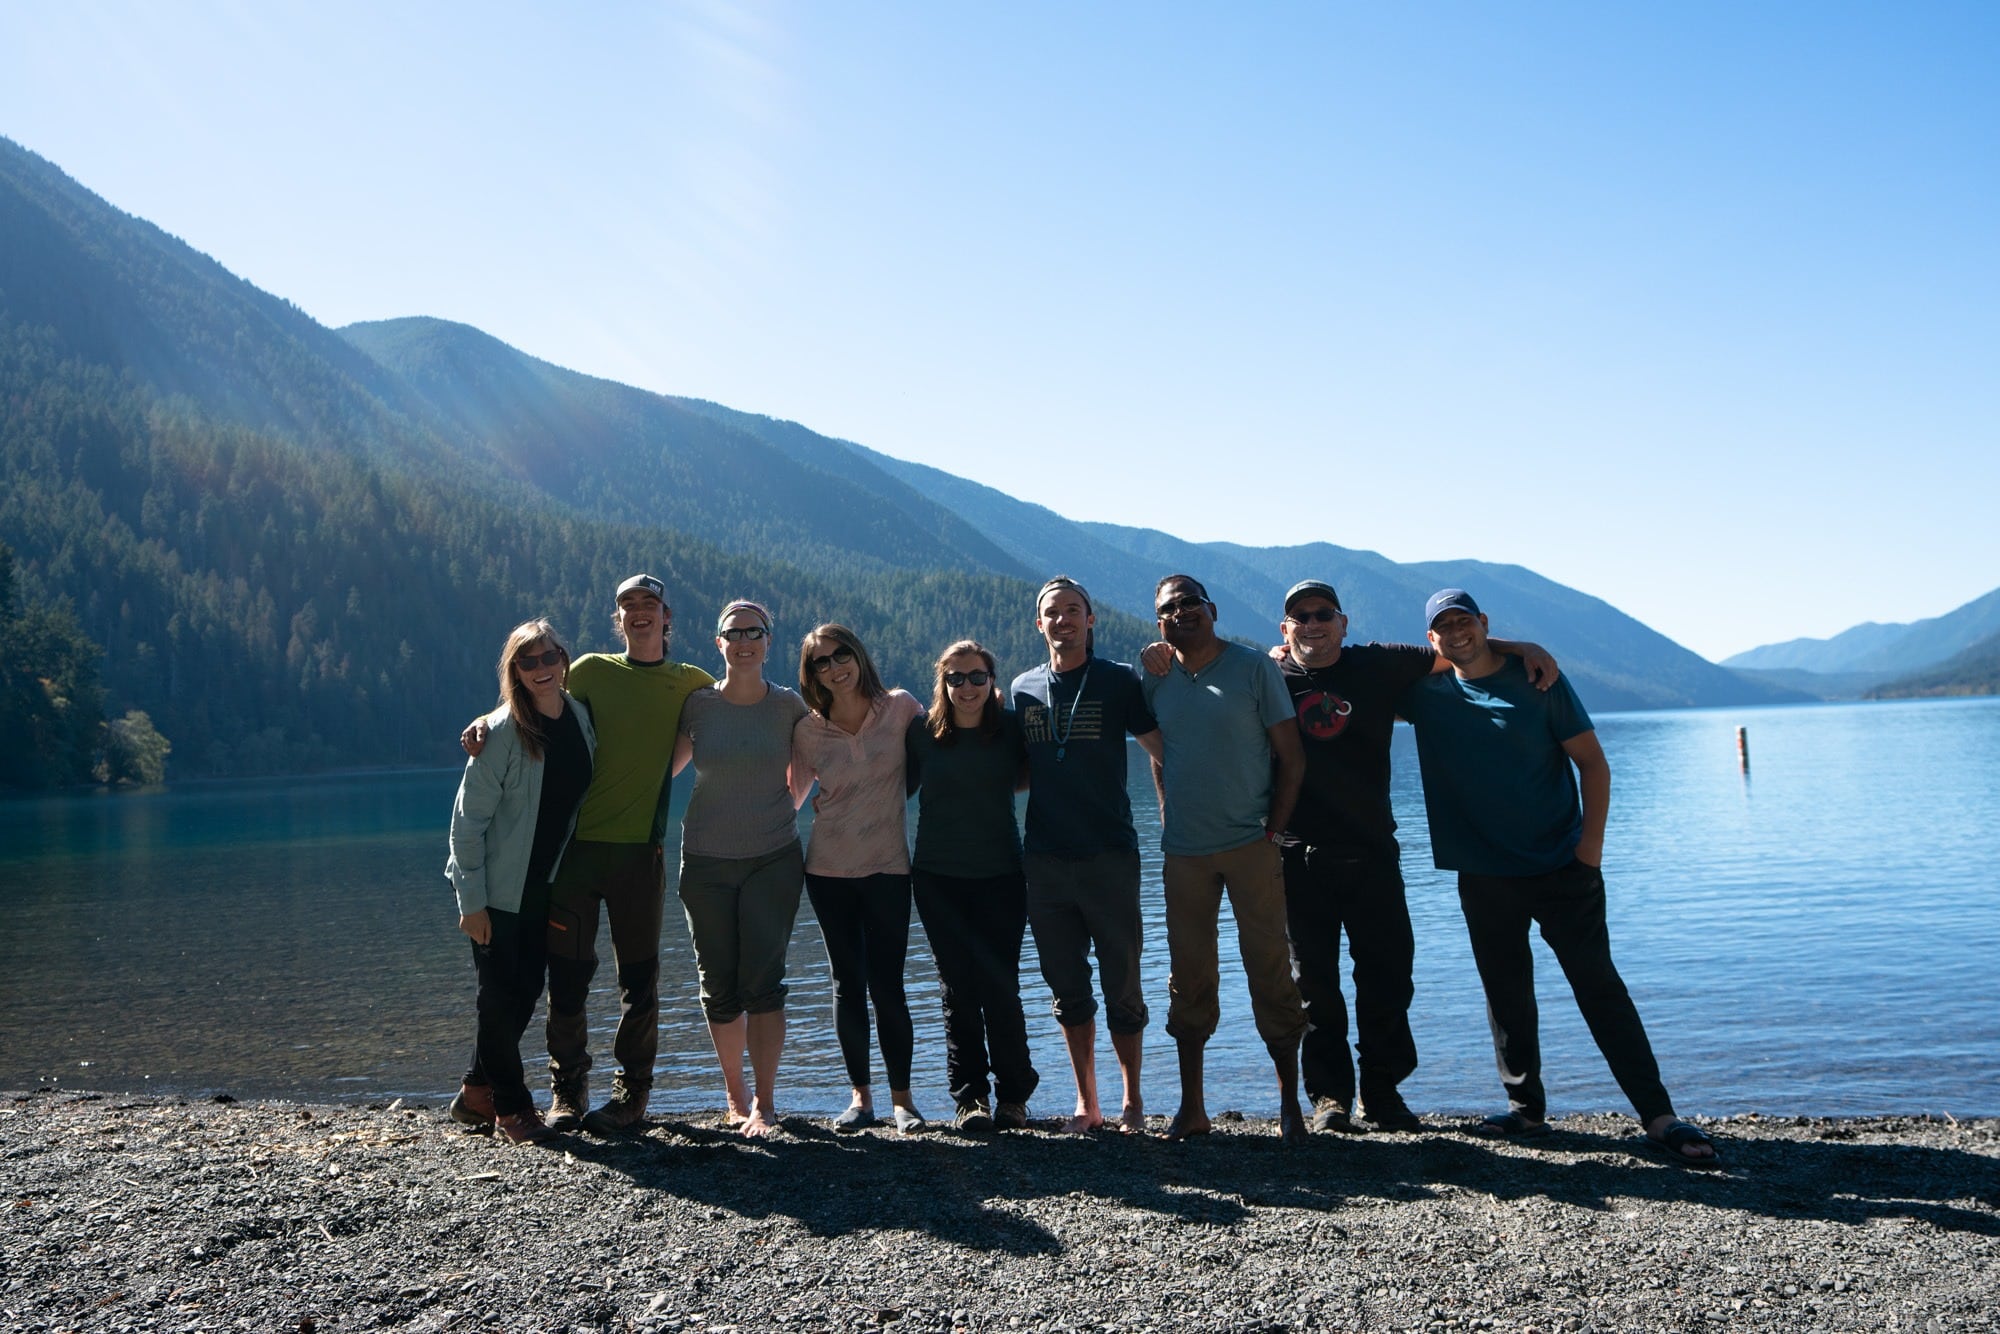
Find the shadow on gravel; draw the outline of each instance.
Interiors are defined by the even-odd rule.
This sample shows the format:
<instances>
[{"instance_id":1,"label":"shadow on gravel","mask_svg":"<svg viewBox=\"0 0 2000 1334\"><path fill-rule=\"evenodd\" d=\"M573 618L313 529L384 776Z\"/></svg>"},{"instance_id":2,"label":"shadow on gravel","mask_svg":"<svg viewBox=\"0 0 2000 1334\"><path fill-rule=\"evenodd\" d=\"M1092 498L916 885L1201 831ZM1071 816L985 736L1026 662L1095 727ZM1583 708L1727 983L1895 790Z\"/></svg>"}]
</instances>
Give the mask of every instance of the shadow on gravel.
<instances>
[{"instance_id":1,"label":"shadow on gravel","mask_svg":"<svg viewBox=\"0 0 2000 1334\"><path fill-rule=\"evenodd\" d=\"M1709 1204L1775 1218L1809 1218L1853 1224L1873 1218L1914 1219L1948 1231L2000 1237L2000 1160L1960 1150L1908 1144L1853 1144L1831 1139L1733 1139L1723 1130L1715 1136L1725 1169L1707 1172L1682 1169L1646 1144L1641 1134L1613 1135L1557 1127L1549 1136L1530 1142L1510 1142L1505 1150L1469 1137L1440 1136L1422 1145L1422 1176L1504 1199L1539 1196L1589 1209L1605 1209L1613 1199Z\"/></svg>"},{"instance_id":2,"label":"shadow on gravel","mask_svg":"<svg viewBox=\"0 0 2000 1334\"><path fill-rule=\"evenodd\" d=\"M1333 1211L1355 1200L1412 1200L1468 1192L1508 1201L1537 1196L1596 1211L1634 1200L1710 1205L1778 1218L1809 1218L1854 1223L1874 1218L1914 1219L1953 1232L2000 1236L2000 1162L1979 1154L1915 1145L1718 1137L1727 1170L1711 1174L1684 1170L1648 1151L1639 1137L1559 1128L1543 1140L1496 1145L1454 1134L1320 1138L1293 1152L1272 1137L1234 1133L1174 1146L1154 1138L1107 1135L1076 1138L1047 1133L966 1137L938 1129L910 1139L879 1130L846 1137L804 1120L787 1122L787 1135L755 1145L715 1128L666 1119L634 1141L578 1143L576 1155L627 1175L635 1185L741 1217L789 1217L817 1235L834 1236L860 1230L907 1229L975 1250L1022 1256L1061 1253L1064 1242L1028 1212L1050 1216L1050 1201L1073 1200L1080 1229L1102 1205L1118 1205L1185 1222L1226 1227L1263 1208Z\"/></svg>"}]
</instances>

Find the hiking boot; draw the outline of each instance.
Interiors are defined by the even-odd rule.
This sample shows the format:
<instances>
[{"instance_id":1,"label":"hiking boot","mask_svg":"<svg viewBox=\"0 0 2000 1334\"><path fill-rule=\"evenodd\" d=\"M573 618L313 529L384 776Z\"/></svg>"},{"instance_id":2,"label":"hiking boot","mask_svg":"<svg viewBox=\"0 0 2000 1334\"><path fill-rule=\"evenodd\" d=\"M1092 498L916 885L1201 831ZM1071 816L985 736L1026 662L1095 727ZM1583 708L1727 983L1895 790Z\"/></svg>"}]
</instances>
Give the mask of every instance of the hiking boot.
<instances>
[{"instance_id":1,"label":"hiking boot","mask_svg":"<svg viewBox=\"0 0 2000 1334\"><path fill-rule=\"evenodd\" d=\"M583 1128L593 1134L607 1138L621 1136L632 1132L643 1124L650 1090L646 1088L633 1089L620 1079L614 1081L613 1094L610 1100L582 1119Z\"/></svg>"},{"instance_id":2,"label":"hiking boot","mask_svg":"<svg viewBox=\"0 0 2000 1334\"><path fill-rule=\"evenodd\" d=\"M1391 1089L1371 1094L1362 1100L1362 1114L1365 1121L1377 1131L1407 1133L1421 1131L1424 1125L1396 1090Z\"/></svg>"},{"instance_id":3,"label":"hiking boot","mask_svg":"<svg viewBox=\"0 0 2000 1334\"><path fill-rule=\"evenodd\" d=\"M1001 1130L1023 1130L1027 1128L1029 1116L1027 1106L1021 1102L1001 1102L996 1109L994 1117L994 1125Z\"/></svg>"},{"instance_id":4,"label":"hiking boot","mask_svg":"<svg viewBox=\"0 0 2000 1334\"><path fill-rule=\"evenodd\" d=\"M1310 1125L1312 1131L1318 1133L1365 1134L1365 1128L1355 1122L1351 1117L1348 1106L1342 1101L1329 1097L1323 1097L1314 1100L1314 1111Z\"/></svg>"},{"instance_id":5,"label":"hiking boot","mask_svg":"<svg viewBox=\"0 0 2000 1334\"><path fill-rule=\"evenodd\" d=\"M557 1132L545 1124L538 1110L531 1106L523 1112L497 1116L495 1123L496 1132L510 1142L515 1144L544 1142L555 1137Z\"/></svg>"},{"instance_id":6,"label":"hiking boot","mask_svg":"<svg viewBox=\"0 0 2000 1334\"><path fill-rule=\"evenodd\" d=\"M449 1114L454 1121L470 1127L483 1128L492 1126L496 1120L492 1087L488 1085L463 1084L449 1105Z\"/></svg>"},{"instance_id":7,"label":"hiking boot","mask_svg":"<svg viewBox=\"0 0 2000 1334\"><path fill-rule=\"evenodd\" d=\"M989 1131L994 1128L994 1119L988 1108L985 1099L959 1107L954 1120L955 1127L960 1131L977 1133Z\"/></svg>"},{"instance_id":8,"label":"hiking boot","mask_svg":"<svg viewBox=\"0 0 2000 1334\"><path fill-rule=\"evenodd\" d=\"M568 1131L580 1125L588 1113L588 1086L586 1073L570 1077L552 1079L551 1103L546 1123L551 1130Z\"/></svg>"}]
</instances>

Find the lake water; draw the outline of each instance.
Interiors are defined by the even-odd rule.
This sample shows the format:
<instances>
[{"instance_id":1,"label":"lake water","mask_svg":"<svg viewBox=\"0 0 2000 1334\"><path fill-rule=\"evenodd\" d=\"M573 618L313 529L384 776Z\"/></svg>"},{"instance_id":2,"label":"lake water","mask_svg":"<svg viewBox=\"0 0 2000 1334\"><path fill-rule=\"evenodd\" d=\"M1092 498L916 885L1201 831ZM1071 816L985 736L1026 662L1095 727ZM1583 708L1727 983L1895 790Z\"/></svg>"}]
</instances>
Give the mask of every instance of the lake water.
<instances>
[{"instance_id":1,"label":"lake water","mask_svg":"<svg viewBox=\"0 0 2000 1334\"><path fill-rule=\"evenodd\" d=\"M1648 1024L1670 1089L1684 1112L2000 1114L2000 1013L1991 976L2000 952L2000 699L1606 715L1597 720L1616 783L1606 863L1614 953ZM0 803L0 878L9 928L0 935L0 1084L351 1100L445 1097L455 1086L469 1048L473 973L441 866L455 771L226 785ZM1423 1065L1403 1089L1419 1110L1473 1112L1502 1106L1479 992L1451 879L1431 869L1412 739L1403 727L1396 738L1396 802L1419 948L1415 1026ZM805 903L791 953L792 1017L780 1084L783 1111L828 1113L845 1104L824 952ZM684 1111L721 1105L684 926L671 899L663 944L662 1065L655 1106ZM1546 1070L1553 1112L1624 1109L1551 958L1538 942ZM1210 1108L1273 1112L1269 1063L1254 1033L1225 912L1223 1024L1209 1052ZM1145 828L1149 1106L1164 1113L1175 1103L1156 829ZM934 968L914 922L908 976L918 1027L918 1104L935 1117L948 1112ZM1068 1068L1030 946L1023 973L1044 1115L1068 1110ZM601 988L591 1001L594 1048L607 1058L616 1003ZM1143 821L1152 819L1150 783L1135 747L1132 781ZM1733 729L1748 726L1753 771L1738 772ZM1115 1068L1103 1036L1099 1064L1115 1101Z\"/></svg>"}]
</instances>

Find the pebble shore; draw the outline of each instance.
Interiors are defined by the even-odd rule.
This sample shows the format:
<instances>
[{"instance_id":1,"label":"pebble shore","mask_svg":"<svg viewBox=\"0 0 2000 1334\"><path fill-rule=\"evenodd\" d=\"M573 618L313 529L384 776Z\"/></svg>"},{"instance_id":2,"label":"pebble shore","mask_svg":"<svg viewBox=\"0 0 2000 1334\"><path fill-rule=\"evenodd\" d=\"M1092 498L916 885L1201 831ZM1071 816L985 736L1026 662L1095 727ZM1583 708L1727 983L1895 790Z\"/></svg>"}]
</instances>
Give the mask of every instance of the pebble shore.
<instances>
[{"instance_id":1,"label":"pebble shore","mask_svg":"<svg viewBox=\"0 0 2000 1334\"><path fill-rule=\"evenodd\" d=\"M1711 1122L1726 1170L1696 1174L1646 1150L1629 1118L1568 1116L1535 1142L1476 1141L1442 1116L1414 1135L1321 1136L1288 1151L1268 1123L1223 1113L1213 1135L1185 1144L1111 1133L1065 1137L1048 1120L1025 1132L834 1135L822 1120L788 1119L783 1136L750 1145L709 1117L664 1116L627 1141L566 1135L548 1147L515 1147L453 1125L440 1106L327 1107L43 1090L0 1095L0 1327L10 1331L633 1330L637 1331L1366 1330L1991 1329L2000 1297L2000 1120L1736 1118Z\"/></svg>"}]
</instances>

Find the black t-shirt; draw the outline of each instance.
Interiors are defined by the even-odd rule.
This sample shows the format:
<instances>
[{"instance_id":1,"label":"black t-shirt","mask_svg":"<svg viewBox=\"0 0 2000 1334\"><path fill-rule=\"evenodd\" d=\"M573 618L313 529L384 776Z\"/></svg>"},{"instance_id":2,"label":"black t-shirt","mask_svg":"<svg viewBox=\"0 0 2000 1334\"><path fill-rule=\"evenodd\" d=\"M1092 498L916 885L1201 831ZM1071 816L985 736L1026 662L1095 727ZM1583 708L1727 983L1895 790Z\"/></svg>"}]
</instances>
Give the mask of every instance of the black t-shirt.
<instances>
[{"instance_id":1,"label":"black t-shirt","mask_svg":"<svg viewBox=\"0 0 2000 1334\"><path fill-rule=\"evenodd\" d=\"M1309 672L1288 654L1279 664L1293 703L1306 759L1305 781L1287 832L1304 843L1357 855L1398 855L1390 796L1390 749L1397 700L1407 688L1429 675L1436 661L1433 650L1419 646L1370 644L1345 646L1334 665Z\"/></svg>"},{"instance_id":2,"label":"black t-shirt","mask_svg":"<svg viewBox=\"0 0 2000 1334\"><path fill-rule=\"evenodd\" d=\"M526 883L531 889L545 885L592 775L591 755L569 700L565 700L561 716L544 720L543 778Z\"/></svg>"},{"instance_id":3,"label":"black t-shirt","mask_svg":"<svg viewBox=\"0 0 2000 1334\"><path fill-rule=\"evenodd\" d=\"M919 817L911 865L917 870L975 880L1008 875L1021 869L1021 842L1015 819L1015 792L1024 756L1017 714L1003 710L999 729L990 737L975 730L958 732L947 745L932 736L927 715L913 719L906 734L906 781L920 790Z\"/></svg>"}]
</instances>

